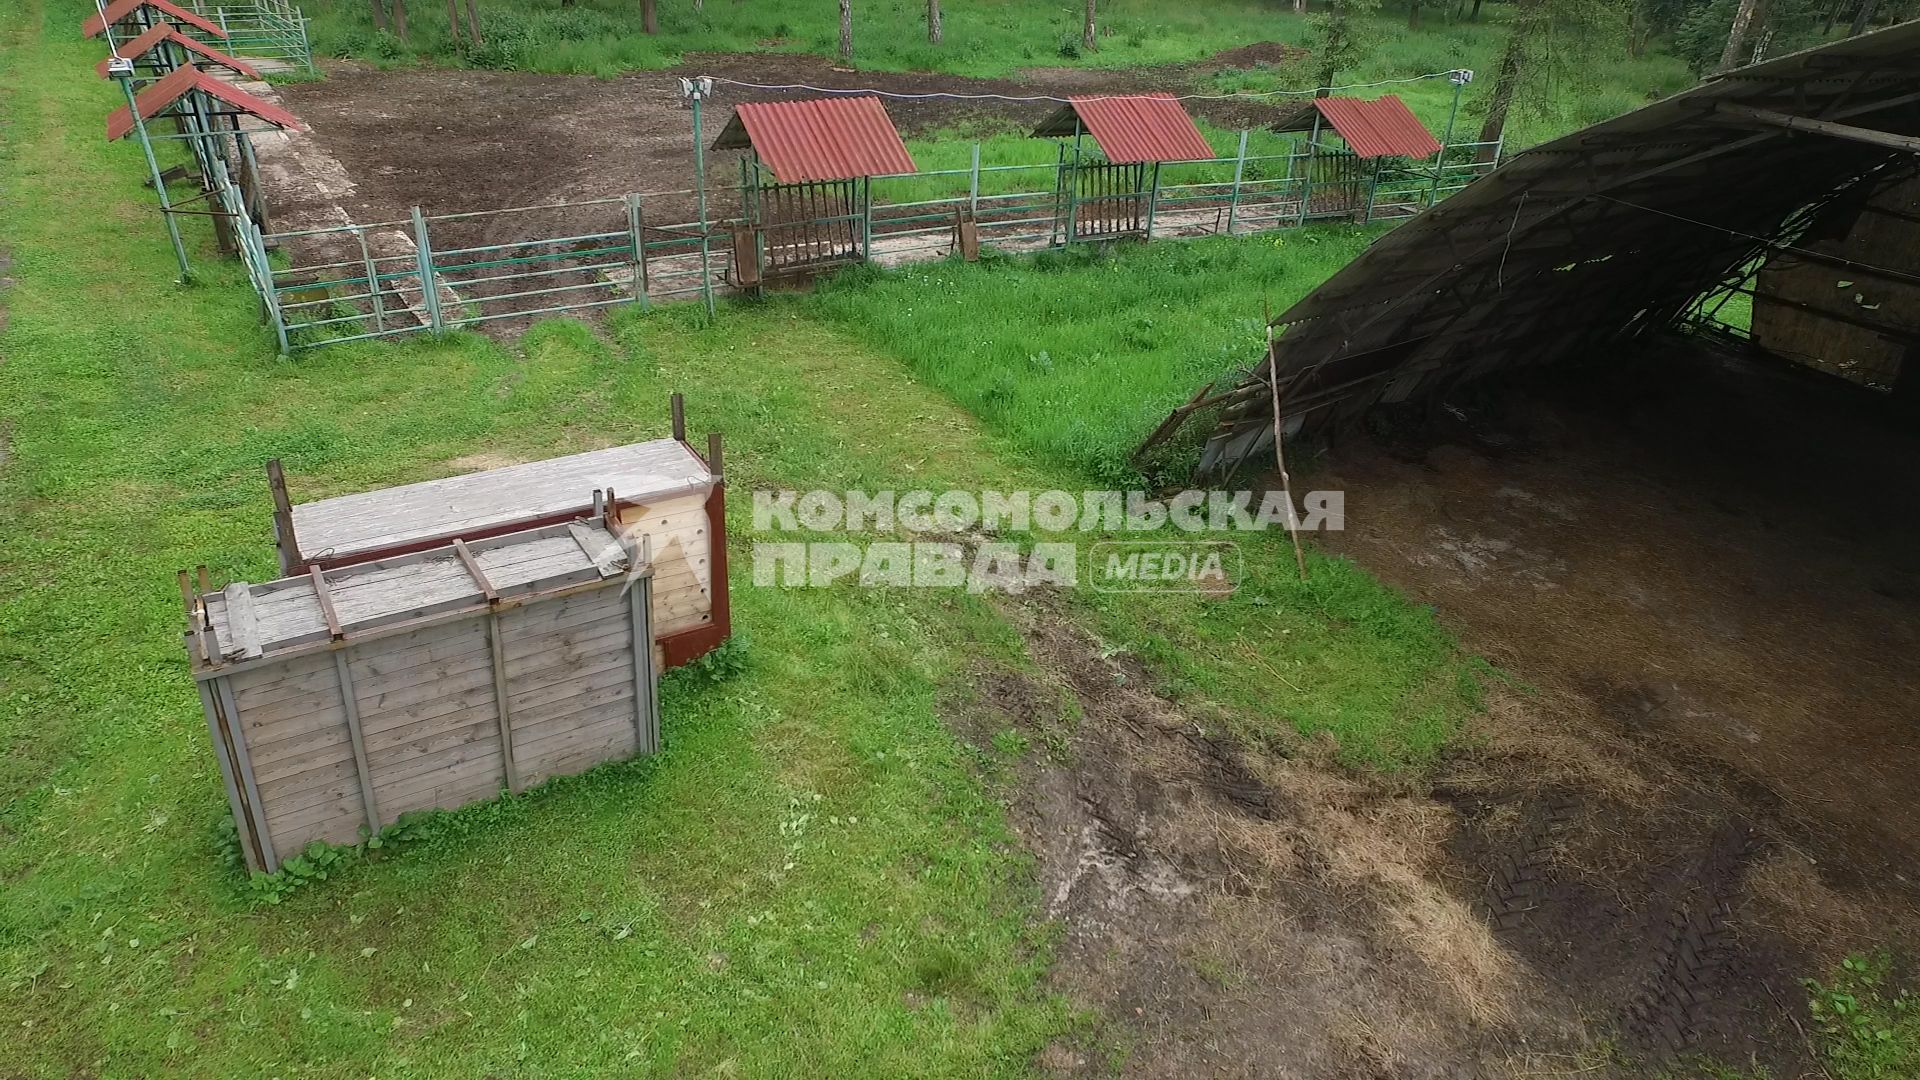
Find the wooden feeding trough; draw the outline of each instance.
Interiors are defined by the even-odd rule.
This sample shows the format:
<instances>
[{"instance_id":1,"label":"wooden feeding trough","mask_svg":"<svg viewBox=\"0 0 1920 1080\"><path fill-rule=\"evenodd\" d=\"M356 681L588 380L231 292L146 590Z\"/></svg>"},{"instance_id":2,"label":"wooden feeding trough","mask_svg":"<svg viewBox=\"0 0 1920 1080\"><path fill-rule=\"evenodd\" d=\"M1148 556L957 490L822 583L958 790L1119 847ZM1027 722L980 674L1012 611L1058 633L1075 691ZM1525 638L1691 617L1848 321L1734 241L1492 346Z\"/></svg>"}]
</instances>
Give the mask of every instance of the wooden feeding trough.
<instances>
[{"instance_id":1,"label":"wooden feeding trough","mask_svg":"<svg viewBox=\"0 0 1920 1080\"><path fill-rule=\"evenodd\" d=\"M1436 169L1442 145L1418 120L1399 97L1391 94L1370 100L1332 96L1317 99L1271 127L1276 132L1308 132L1307 170L1302 187L1301 219L1343 217L1372 220L1381 183L1405 159L1435 158ZM1407 207L1404 212L1413 213L1417 207Z\"/></svg>"},{"instance_id":2,"label":"wooden feeding trough","mask_svg":"<svg viewBox=\"0 0 1920 1080\"><path fill-rule=\"evenodd\" d=\"M685 441L684 403L677 393L672 398L672 437L402 486L297 504L291 501L279 461L268 463L268 478L274 501L274 533L283 573L331 570L418 551L564 522L587 515L606 516L624 536L641 538L650 546L654 574L652 622L659 667L668 668L691 661L719 645L730 633L721 436L710 433L704 458Z\"/></svg>"},{"instance_id":3,"label":"wooden feeding trough","mask_svg":"<svg viewBox=\"0 0 1920 1080\"><path fill-rule=\"evenodd\" d=\"M650 619L652 572L644 539L622 543L609 519L581 520L384 558L329 572L321 569L259 585L236 583L212 593L202 567L198 589L180 573L188 620L185 642L246 858L253 869L271 872L313 842L352 843L417 810L457 807L589 768L601 761L657 751L660 733Z\"/></svg>"},{"instance_id":4,"label":"wooden feeding trough","mask_svg":"<svg viewBox=\"0 0 1920 1080\"><path fill-rule=\"evenodd\" d=\"M1031 135L1065 140L1060 145L1053 244L1078 240L1151 235L1161 167L1164 162L1211 159L1214 152L1188 114L1172 94L1156 94L1096 97L1076 96L1036 128ZM1090 154L1082 141L1091 134L1100 154Z\"/></svg>"},{"instance_id":5,"label":"wooden feeding trough","mask_svg":"<svg viewBox=\"0 0 1920 1080\"><path fill-rule=\"evenodd\" d=\"M772 278L802 276L867 259L870 248L871 178L915 172L914 164L879 98L866 95L801 101L740 104L712 146L714 150L745 149L741 172L744 221L734 236L734 282L743 289L755 287Z\"/></svg>"}]
</instances>

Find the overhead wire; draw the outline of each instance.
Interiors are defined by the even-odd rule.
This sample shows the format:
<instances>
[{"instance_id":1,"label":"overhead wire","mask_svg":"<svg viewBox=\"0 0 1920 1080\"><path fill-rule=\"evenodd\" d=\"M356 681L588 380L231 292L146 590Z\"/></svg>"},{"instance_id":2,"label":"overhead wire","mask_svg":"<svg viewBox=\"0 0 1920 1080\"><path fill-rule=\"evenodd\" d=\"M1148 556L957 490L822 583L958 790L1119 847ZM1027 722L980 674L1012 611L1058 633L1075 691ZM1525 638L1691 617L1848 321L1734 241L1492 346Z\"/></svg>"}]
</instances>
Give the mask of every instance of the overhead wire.
<instances>
[{"instance_id":1,"label":"overhead wire","mask_svg":"<svg viewBox=\"0 0 1920 1080\"><path fill-rule=\"evenodd\" d=\"M808 84L762 84L708 75L713 83L763 91L801 91L833 95L869 95L902 101L925 100L1004 101L1015 103L1070 103L1071 98L1051 95L1014 95L984 92L972 93L937 91L913 93L867 88L825 87ZM1444 71L1397 79L1290 90L1244 91L1221 94L1187 94L1170 96L1179 101L1208 101L1315 95L1332 92L1411 84L1452 75L1456 68Z\"/></svg>"}]
</instances>

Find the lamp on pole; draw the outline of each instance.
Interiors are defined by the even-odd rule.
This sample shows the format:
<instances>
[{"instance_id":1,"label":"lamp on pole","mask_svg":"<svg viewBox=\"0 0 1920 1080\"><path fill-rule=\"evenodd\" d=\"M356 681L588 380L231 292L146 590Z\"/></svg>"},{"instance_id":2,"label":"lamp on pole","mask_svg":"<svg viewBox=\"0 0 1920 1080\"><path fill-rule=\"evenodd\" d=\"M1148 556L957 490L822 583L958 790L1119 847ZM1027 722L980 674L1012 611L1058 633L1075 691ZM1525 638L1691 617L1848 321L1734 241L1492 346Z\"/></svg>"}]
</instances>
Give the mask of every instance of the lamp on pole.
<instances>
[{"instance_id":1,"label":"lamp on pole","mask_svg":"<svg viewBox=\"0 0 1920 1080\"><path fill-rule=\"evenodd\" d=\"M1454 88L1454 92L1441 149L1436 157L1434 178L1429 201L1430 206L1438 201L1447 152L1450 148L1464 87L1473 80L1474 74L1471 69L1454 69L1448 73L1448 79Z\"/></svg>"},{"instance_id":2,"label":"lamp on pole","mask_svg":"<svg viewBox=\"0 0 1920 1080\"><path fill-rule=\"evenodd\" d=\"M692 124L701 256L701 279L704 302L710 316L714 313L714 300L711 282L710 261L710 241L704 157L704 142L702 128L702 102L712 94L713 81L710 77L680 78L681 93L689 100L692 111Z\"/></svg>"}]
</instances>

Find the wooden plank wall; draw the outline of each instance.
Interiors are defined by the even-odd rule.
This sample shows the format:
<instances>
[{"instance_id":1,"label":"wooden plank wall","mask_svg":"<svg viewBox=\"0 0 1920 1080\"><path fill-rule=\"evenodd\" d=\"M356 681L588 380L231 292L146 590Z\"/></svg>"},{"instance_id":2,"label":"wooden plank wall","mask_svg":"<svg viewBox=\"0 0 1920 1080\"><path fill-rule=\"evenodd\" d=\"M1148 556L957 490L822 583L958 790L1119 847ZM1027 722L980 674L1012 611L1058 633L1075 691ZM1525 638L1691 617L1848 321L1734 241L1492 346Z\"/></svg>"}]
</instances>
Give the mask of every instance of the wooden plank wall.
<instances>
[{"instance_id":1,"label":"wooden plank wall","mask_svg":"<svg viewBox=\"0 0 1920 1080\"><path fill-rule=\"evenodd\" d=\"M713 534L706 507L707 493L699 492L653 504L623 508L620 523L623 530L636 528L649 539L654 572L652 621L656 638L712 622L713 590L710 539Z\"/></svg>"},{"instance_id":2,"label":"wooden plank wall","mask_svg":"<svg viewBox=\"0 0 1920 1080\"><path fill-rule=\"evenodd\" d=\"M355 843L372 820L382 828L410 811L457 807L589 768L602 761L653 748L651 666L635 663L635 616L641 602L629 597L616 578L605 587L485 614L467 615L407 633L245 668L212 680L224 716L234 716L257 794L257 812L278 862L316 841ZM684 587L676 611L688 604Z\"/></svg>"}]
</instances>

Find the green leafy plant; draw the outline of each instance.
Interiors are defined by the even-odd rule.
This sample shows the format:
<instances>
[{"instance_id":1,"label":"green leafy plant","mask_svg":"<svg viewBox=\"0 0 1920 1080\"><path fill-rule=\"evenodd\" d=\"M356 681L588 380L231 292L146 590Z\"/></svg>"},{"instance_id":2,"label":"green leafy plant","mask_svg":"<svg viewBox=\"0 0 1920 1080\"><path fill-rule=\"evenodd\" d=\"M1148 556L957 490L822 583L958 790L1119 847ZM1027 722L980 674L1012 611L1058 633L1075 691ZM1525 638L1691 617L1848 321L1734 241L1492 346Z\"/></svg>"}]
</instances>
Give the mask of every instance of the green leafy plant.
<instances>
[{"instance_id":1,"label":"green leafy plant","mask_svg":"<svg viewBox=\"0 0 1920 1080\"><path fill-rule=\"evenodd\" d=\"M1920 1002L1908 988L1892 986L1890 957L1885 952L1870 956L1848 956L1830 984L1808 979L1809 1009L1822 1039L1824 1052L1844 1080L1890 1080L1920 1075Z\"/></svg>"}]
</instances>

